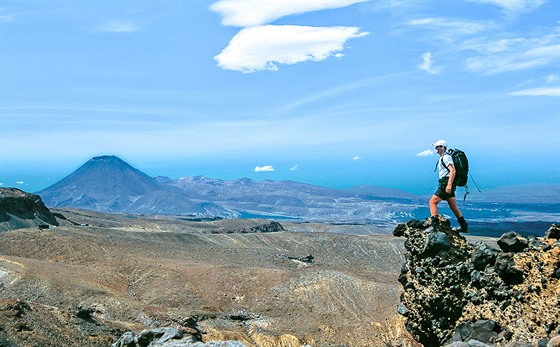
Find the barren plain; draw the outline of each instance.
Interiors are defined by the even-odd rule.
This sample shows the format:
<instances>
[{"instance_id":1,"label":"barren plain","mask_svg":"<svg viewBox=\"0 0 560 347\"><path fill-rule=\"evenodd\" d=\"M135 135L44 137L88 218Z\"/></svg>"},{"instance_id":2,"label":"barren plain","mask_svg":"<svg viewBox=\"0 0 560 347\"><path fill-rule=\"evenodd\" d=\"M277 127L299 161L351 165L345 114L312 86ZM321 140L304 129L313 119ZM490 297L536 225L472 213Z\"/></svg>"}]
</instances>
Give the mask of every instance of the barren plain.
<instances>
[{"instance_id":1,"label":"barren plain","mask_svg":"<svg viewBox=\"0 0 560 347\"><path fill-rule=\"evenodd\" d=\"M403 240L382 234L348 234L341 232L299 232L302 226L294 223L281 223L285 230L276 232L246 232L271 222L264 220L222 220L197 222L170 218L105 214L68 209L52 209L60 223L59 227L42 230L36 228L18 229L0 233L0 301L3 314L0 338L22 345L54 346L109 345L127 330L138 331L152 326L201 326L202 341L236 339L253 346L311 344L315 346L370 346L376 323L395 317L401 288L397 280L404 257Z\"/></svg>"}]
</instances>

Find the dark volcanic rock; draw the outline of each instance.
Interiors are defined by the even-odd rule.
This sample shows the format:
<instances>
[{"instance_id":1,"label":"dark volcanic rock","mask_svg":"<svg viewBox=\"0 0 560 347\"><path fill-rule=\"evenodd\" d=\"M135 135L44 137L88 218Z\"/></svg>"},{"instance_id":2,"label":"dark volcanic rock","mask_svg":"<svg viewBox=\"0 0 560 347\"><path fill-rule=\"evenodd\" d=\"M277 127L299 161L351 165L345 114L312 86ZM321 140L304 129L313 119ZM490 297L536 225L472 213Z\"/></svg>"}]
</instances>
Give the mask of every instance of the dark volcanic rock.
<instances>
[{"instance_id":1,"label":"dark volcanic rock","mask_svg":"<svg viewBox=\"0 0 560 347\"><path fill-rule=\"evenodd\" d=\"M560 304L560 282L557 275L560 268L560 243L555 239L539 238L531 241L529 248L526 240L513 233L505 235L500 239L501 252L480 241L472 244L449 227L449 222L435 216L423 222L411 221L397 226L392 234L406 237L406 262L402 268L399 280L404 289L397 312L406 317L406 328L418 341L426 346L487 346L513 346L545 344L556 335L560 334L558 308Z\"/></svg>"},{"instance_id":2,"label":"dark volcanic rock","mask_svg":"<svg viewBox=\"0 0 560 347\"><path fill-rule=\"evenodd\" d=\"M523 272L516 268L515 267L514 258L514 253L500 253L496 259L495 270L500 277L505 282L509 284L518 284L523 282Z\"/></svg>"},{"instance_id":3,"label":"dark volcanic rock","mask_svg":"<svg viewBox=\"0 0 560 347\"><path fill-rule=\"evenodd\" d=\"M471 260L473 265L475 269L480 270L484 270L488 266L494 266L499 251L493 248L482 242L475 243L475 247L471 255Z\"/></svg>"},{"instance_id":4,"label":"dark volcanic rock","mask_svg":"<svg viewBox=\"0 0 560 347\"><path fill-rule=\"evenodd\" d=\"M494 342L497 338L500 331L500 327L495 321L489 320L480 320L473 323L464 322L458 325L453 335L452 339L455 341L466 341L475 340L484 343L490 343Z\"/></svg>"},{"instance_id":5,"label":"dark volcanic rock","mask_svg":"<svg viewBox=\"0 0 560 347\"><path fill-rule=\"evenodd\" d=\"M502 235L497 242L501 249L505 252L520 252L528 247L527 241L516 233L514 232L509 232Z\"/></svg>"},{"instance_id":6,"label":"dark volcanic rock","mask_svg":"<svg viewBox=\"0 0 560 347\"><path fill-rule=\"evenodd\" d=\"M137 336L132 332L127 332L120 337L111 347L149 347L153 346L168 347L246 347L246 345L239 341L214 341L207 343L201 342L191 335L185 334L180 330L173 328L166 327L164 328L158 328L143 330Z\"/></svg>"},{"instance_id":7,"label":"dark volcanic rock","mask_svg":"<svg viewBox=\"0 0 560 347\"><path fill-rule=\"evenodd\" d=\"M281 224L275 221L267 221L267 222L260 225L253 226L245 228L238 229L228 230L229 233L261 233L276 232L283 231L285 230Z\"/></svg>"},{"instance_id":8,"label":"dark volcanic rock","mask_svg":"<svg viewBox=\"0 0 560 347\"><path fill-rule=\"evenodd\" d=\"M118 326L106 321L99 321L90 317L84 319L67 310L48 305L13 298L11 299L0 299L0 346L4 347L19 346L80 346L103 347L109 346L122 333Z\"/></svg>"},{"instance_id":9,"label":"dark volcanic rock","mask_svg":"<svg viewBox=\"0 0 560 347\"><path fill-rule=\"evenodd\" d=\"M34 194L30 194L16 188L0 188L0 230L6 230L45 225L51 225L58 226L59 224L55 217L45 205L39 196Z\"/></svg>"},{"instance_id":10,"label":"dark volcanic rock","mask_svg":"<svg viewBox=\"0 0 560 347\"><path fill-rule=\"evenodd\" d=\"M551 238L555 239L560 240L560 229L557 225L553 224L546 233L545 236L545 238Z\"/></svg>"}]
</instances>

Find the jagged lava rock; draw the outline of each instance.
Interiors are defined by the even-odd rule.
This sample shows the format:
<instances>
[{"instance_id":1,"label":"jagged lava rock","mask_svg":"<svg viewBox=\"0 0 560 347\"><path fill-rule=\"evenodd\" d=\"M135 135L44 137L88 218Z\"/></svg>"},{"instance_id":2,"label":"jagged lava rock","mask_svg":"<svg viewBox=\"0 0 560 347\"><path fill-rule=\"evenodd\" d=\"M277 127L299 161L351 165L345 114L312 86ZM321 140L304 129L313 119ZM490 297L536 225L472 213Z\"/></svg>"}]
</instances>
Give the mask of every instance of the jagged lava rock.
<instances>
[{"instance_id":1,"label":"jagged lava rock","mask_svg":"<svg viewBox=\"0 0 560 347\"><path fill-rule=\"evenodd\" d=\"M514 233L510 233L500 238L502 251L495 249L488 243L480 241L470 243L461 235L451 229L449 221L439 217L432 217L423 222L415 220L397 226L392 234L406 237L405 246L407 251L399 279L404 289L397 311L407 318L406 327L416 340L426 346L518 346L545 345L560 333L560 240L550 237L556 231L548 232L546 238L534 238L529 241ZM558 230L554 224L551 230Z\"/></svg>"},{"instance_id":2,"label":"jagged lava rock","mask_svg":"<svg viewBox=\"0 0 560 347\"><path fill-rule=\"evenodd\" d=\"M143 330L137 335L129 331L122 335L111 347L149 347L153 346L166 347L247 347L245 344L239 341L213 341L206 343L200 341L192 336L193 335L186 334L182 331L174 328L166 327Z\"/></svg>"},{"instance_id":3,"label":"jagged lava rock","mask_svg":"<svg viewBox=\"0 0 560 347\"><path fill-rule=\"evenodd\" d=\"M551 238L555 239L560 240L560 229L557 225L553 224L546 233L545 236L545 238Z\"/></svg>"},{"instance_id":4,"label":"jagged lava rock","mask_svg":"<svg viewBox=\"0 0 560 347\"><path fill-rule=\"evenodd\" d=\"M514 232L509 232L502 235L497 242L499 246L503 252L514 252L514 253L522 251L528 247L527 241L523 238L519 236Z\"/></svg>"},{"instance_id":5,"label":"jagged lava rock","mask_svg":"<svg viewBox=\"0 0 560 347\"><path fill-rule=\"evenodd\" d=\"M16 188L0 188L0 231L21 228L37 226L45 224L56 226L59 225L55 217L42 201L39 195L31 194Z\"/></svg>"}]
</instances>

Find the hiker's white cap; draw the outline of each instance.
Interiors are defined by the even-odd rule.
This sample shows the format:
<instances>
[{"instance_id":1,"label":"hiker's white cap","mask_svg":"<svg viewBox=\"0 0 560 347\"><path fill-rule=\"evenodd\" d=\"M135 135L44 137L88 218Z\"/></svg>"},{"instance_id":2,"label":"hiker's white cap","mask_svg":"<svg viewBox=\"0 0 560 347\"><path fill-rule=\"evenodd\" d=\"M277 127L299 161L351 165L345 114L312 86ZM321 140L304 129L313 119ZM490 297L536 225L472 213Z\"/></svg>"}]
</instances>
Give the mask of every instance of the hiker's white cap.
<instances>
[{"instance_id":1,"label":"hiker's white cap","mask_svg":"<svg viewBox=\"0 0 560 347\"><path fill-rule=\"evenodd\" d=\"M433 144L434 147L438 146L442 146L447 148L447 142L444 140L439 140L434 143Z\"/></svg>"}]
</instances>

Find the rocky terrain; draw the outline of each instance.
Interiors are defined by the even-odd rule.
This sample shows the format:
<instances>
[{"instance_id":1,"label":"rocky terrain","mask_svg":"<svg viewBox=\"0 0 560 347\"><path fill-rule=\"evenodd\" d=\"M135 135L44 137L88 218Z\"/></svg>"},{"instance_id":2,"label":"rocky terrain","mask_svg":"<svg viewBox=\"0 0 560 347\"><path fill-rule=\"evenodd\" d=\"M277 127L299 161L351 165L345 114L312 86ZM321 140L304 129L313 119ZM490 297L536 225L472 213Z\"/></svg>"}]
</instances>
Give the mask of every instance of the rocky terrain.
<instances>
[{"instance_id":1,"label":"rocky terrain","mask_svg":"<svg viewBox=\"0 0 560 347\"><path fill-rule=\"evenodd\" d=\"M326 232L304 232L291 230L291 226L265 220L227 220L193 221L170 217L105 214L82 210L52 209L59 226L11 229L0 233L0 346L109 346L116 343L127 345L148 339L156 344L163 337L162 328L174 328L167 336L175 336L168 343L192 343L213 345L246 346L367 346L379 336L376 323L382 324L396 315L395 308L399 295L398 270L404 259L402 241L389 235L362 235Z\"/></svg>"},{"instance_id":2,"label":"rocky terrain","mask_svg":"<svg viewBox=\"0 0 560 347\"><path fill-rule=\"evenodd\" d=\"M0 188L0 231L8 230L25 227L43 226L47 227L50 225L57 226L58 223L55 217L45 205L39 195L30 194L15 188Z\"/></svg>"},{"instance_id":3,"label":"rocky terrain","mask_svg":"<svg viewBox=\"0 0 560 347\"><path fill-rule=\"evenodd\" d=\"M470 243L462 236L451 230L448 220L435 217L424 222L414 221L399 225L394 231L394 236L405 236L406 261L398 278L404 289L398 309L400 314L406 317L406 327L418 341L427 346L548 346L560 346L560 234L560 230L555 224L547 231L545 237L526 239L513 232L505 234L495 242L479 242Z\"/></svg>"},{"instance_id":4,"label":"rocky terrain","mask_svg":"<svg viewBox=\"0 0 560 347\"><path fill-rule=\"evenodd\" d=\"M558 346L560 337L560 231L554 224L543 237L524 238L512 232L499 238L465 237L451 230L449 220L437 218L398 224L392 235L360 233L360 225L278 222L265 219L210 219L163 215L109 214L76 209L46 209L37 196L16 190L0 189L5 200L0 199L1 213L7 217L0 224L0 288L0 346L161 346L166 347L381 346L409 347L430 346Z\"/></svg>"}]
</instances>

